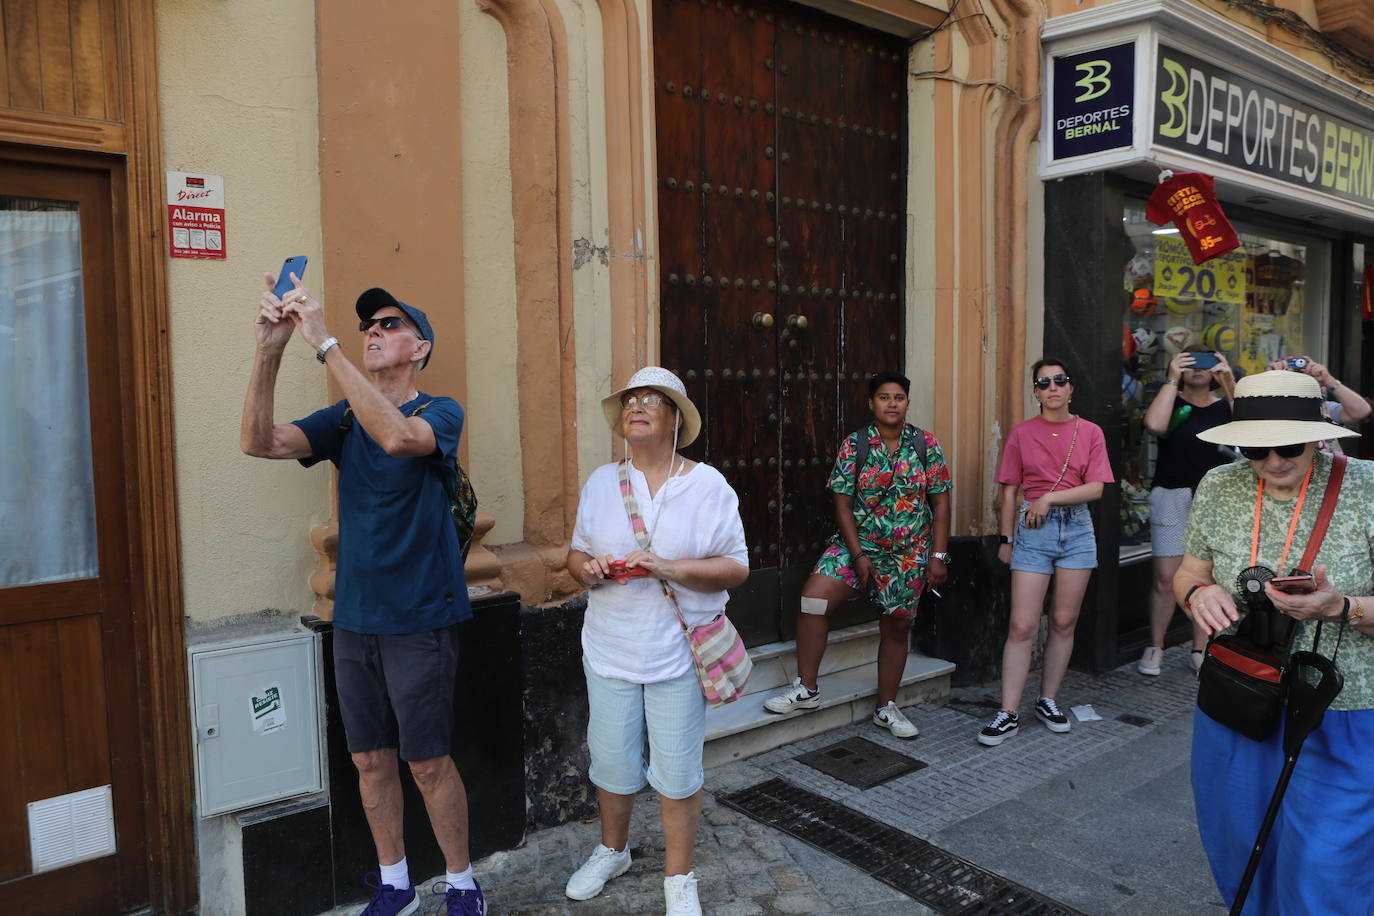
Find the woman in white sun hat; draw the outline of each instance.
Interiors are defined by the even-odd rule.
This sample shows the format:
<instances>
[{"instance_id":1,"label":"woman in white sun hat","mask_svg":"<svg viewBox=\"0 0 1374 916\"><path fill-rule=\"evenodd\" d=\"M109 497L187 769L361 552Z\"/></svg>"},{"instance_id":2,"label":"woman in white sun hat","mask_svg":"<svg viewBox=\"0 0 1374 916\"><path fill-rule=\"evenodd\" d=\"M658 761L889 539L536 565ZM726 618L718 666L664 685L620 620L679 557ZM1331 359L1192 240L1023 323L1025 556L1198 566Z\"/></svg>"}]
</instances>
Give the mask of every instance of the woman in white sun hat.
<instances>
[{"instance_id":1,"label":"woman in white sun hat","mask_svg":"<svg viewBox=\"0 0 1374 916\"><path fill-rule=\"evenodd\" d=\"M1203 441L1238 447L1244 460L1210 470L1198 486L1184 537L1184 557L1174 581L1174 597L1209 634L1234 631L1250 614L1270 615L1258 593L1296 624L1292 651L1310 651L1324 621L1319 653L1336 659L1345 685L1303 747L1245 907L1246 914L1368 914L1374 911L1374 873L1367 861L1374 844L1374 784L1368 764L1374 753L1374 613L1374 548L1374 464L1319 451L1319 441L1358 435L1324 419L1320 384L1310 375L1280 370L1249 375L1237 384L1231 422L1197 433ZM1191 762L1199 831L1217 884L1228 905L1234 899L1285 758L1281 731L1257 742L1199 710L1195 712ZM1337 459L1346 461L1333 516L1299 593L1279 590L1266 576L1292 576L1303 560ZM1239 595L1251 583L1258 594L1247 605Z\"/></svg>"},{"instance_id":2,"label":"woman in white sun hat","mask_svg":"<svg viewBox=\"0 0 1374 916\"><path fill-rule=\"evenodd\" d=\"M660 367L646 367L601 402L609 427L624 440L627 458L595 469L583 487L566 568L590 589L582 636L589 705L590 780L597 786L602 841L567 883L566 896L581 901L598 895L606 882L629 869L628 831L635 795L648 783L659 793L665 845L665 899L668 916L695 916L701 912L691 863L702 803L705 702L682 627L659 581L670 583L688 625L705 625L724 612L729 588L743 584L749 574L747 550L736 494L718 471L677 454L698 437L702 419L677 376ZM629 487L649 538L649 549L641 549L630 520L623 486Z\"/></svg>"}]
</instances>

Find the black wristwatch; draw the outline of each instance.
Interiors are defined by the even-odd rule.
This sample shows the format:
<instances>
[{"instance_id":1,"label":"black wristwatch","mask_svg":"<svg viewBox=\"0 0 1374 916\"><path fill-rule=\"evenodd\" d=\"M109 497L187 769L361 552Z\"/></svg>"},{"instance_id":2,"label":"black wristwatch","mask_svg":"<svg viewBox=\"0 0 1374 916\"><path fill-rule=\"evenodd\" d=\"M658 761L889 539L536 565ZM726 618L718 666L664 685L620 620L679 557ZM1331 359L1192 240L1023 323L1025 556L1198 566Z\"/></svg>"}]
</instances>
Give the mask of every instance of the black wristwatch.
<instances>
[{"instance_id":1,"label":"black wristwatch","mask_svg":"<svg viewBox=\"0 0 1374 916\"><path fill-rule=\"evenodd\" d=\"M999 535L999 543L1005 545L1013 544L1014 540L1011 536L1005 535Z\"/></svg>"}]
</instances>

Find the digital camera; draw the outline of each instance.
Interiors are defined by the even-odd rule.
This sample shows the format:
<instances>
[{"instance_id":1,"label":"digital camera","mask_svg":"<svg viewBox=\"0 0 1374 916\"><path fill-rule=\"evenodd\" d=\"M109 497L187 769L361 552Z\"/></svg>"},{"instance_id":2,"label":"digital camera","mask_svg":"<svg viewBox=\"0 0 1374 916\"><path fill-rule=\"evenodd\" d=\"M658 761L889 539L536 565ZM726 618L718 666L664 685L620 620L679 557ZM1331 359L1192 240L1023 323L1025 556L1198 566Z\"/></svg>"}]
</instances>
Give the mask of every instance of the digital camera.
<instances>
[{"instance_id":1,"label":"digital camera","mask_svg":"<svg viewBox=\"0 0 1374 916\"><path fill-rule=\"evenodd\" d=\"M1285 361L1287 370L1298 371L1305 370L1308 366L1309 360L1303 357L1288 357Z\"/></svg>"},{"instance_id":2,"label":"digital camera","mask_svg":"<svg viewBox=\"0 0 1374 916\"><path fill-rule=\"evenodd\" d=\"M617 560L608 564L610 571L610 577L618 579L626 579L646 577L650 574L649 570L643 566L628 567L624 561Z\"/></svg>"}]
</instances>

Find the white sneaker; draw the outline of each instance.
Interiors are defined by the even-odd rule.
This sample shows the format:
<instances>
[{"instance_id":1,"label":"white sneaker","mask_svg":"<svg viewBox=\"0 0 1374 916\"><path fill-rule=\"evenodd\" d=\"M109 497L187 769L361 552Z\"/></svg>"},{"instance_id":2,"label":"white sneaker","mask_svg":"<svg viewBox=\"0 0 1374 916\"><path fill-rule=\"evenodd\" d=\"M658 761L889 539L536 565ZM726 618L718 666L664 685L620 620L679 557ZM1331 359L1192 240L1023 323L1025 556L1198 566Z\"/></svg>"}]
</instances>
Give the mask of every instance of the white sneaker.
<instances>
[{"instance_id":1,"label":"white sneaker","mask_svg":"<svg viewBox=\"0 0 1374 916\"><path fill-rule=\"evenodd\" d=\"M872 715L873 724L886 728L896 737L906 739L915 738L918 734L918 728L907 719L896 705L894 701L890 701L887 705L874 711Z\"/></svg>"},{"instance_id":2,"label":"white sneaker","mask_svg":"<svg viewBox=\"0 0 1374 916\"><path fill-rule=\"evenodd\" d=\"M623 854L619 854L603 844L599 843L587 861L569 877L565 890L566 897L576 900L586 900L597 896L602 890L606 882L625 873L631 865L631 856L627 845Z\"/></svg>"},{"instance_id":3,"label":"white sneaker","mask_svg":"<svg viewBox=\"0 0 1374 916\"><path fill-rule=\"evenodd\" d=\"M786 714L794 711L815 709L820 706L820 693L818 688L814 693L802 685L800 677L794 677L791 686L782 692L766 700L763 705L767 711L779 714Z\"/></svg>"},{"instance_id":4,"label":"white sneaker","mask_svg":"<svg viewBox=\"0 0 1374 916\"><path fill-rule=\"evenodd\" d=\"M1144 649L1142 656L1137 666L1139 672L1144 675L1155 676L1160 675L1163 655L1163 648L1150 646Z\"/></svg>"},{"instance_id":5,"label":"white sneaker","mask_svg":"<svg viewBox=\"0 0 1374 916\"><path fill-rule=\"evenodd\" d=\"M702 912L697 893L697 881L693 871L683 875L669 876L664 878L665 916L701 916Z\"/></svg>"}]
</instances>

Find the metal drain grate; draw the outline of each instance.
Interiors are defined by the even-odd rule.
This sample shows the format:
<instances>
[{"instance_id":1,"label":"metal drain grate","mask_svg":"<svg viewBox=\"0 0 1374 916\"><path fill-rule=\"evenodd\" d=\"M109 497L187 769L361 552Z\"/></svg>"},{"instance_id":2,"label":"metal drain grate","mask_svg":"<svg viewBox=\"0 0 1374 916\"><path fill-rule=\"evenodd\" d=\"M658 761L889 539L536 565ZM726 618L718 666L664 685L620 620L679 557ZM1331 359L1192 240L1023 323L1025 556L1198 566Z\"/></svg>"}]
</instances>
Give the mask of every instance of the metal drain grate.
<instances>
[{"instance_id":1,"label":"metal drain grate","mask_svg":"<svg viewBox=\"0 0 1374 916\"><path fill-rule=\"evenodd\" d=\"M862 737L852 737L826 747L799 755L795 759L834 778L861 789L869 789L902 775L925 768L926 763L888 749Z\"/></svg>"},{"instance_id":2,"label":"metal drain grate","mask_svg":"<svg viewBox=\"0 0 1374 916\"><path fill-rule=\"evenodd\" d=\"M925 905L950 916L1084 916L1080 912L938 848L925 841L777 778L720 798L724 804L841 859Z\"/></svg>"}]
</instances>

